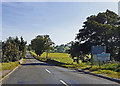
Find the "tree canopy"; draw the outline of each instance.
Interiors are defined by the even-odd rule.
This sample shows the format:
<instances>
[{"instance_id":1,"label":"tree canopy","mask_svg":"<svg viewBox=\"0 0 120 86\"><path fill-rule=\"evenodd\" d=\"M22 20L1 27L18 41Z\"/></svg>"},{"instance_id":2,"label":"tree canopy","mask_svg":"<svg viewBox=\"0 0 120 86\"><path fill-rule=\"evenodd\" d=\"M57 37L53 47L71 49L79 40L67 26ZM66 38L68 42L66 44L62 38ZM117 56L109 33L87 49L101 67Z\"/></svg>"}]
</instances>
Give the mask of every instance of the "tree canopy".
<instances>
[{"instance_id":1,"label":"tree canopy","mask_svg":"<svg viewBox=\"0 0 120 86\"><path fill-rule=\"evenodd\" d=\"M53 47L53 52L64 53L68 53L69 47L67 44L60 44L62 45L57 45Z\"/></svg>"},{"instance_id":2,"label":"tree canopy","mask_svg":"<svg viewBox=\"0 0 120 86\"><path fill-rule=\"evenodd\" d=\"M84 23L83 28L79 30L79 32L76 37L76 42L72 44L72 47L70 51L71 51L71 56L74 48L74 50L76 50L75 56L76 55L80 55L82 51L82 54L90 54L91 52L91 47L94 46L106 46L107 48L107 52L111 54L111 60L118 60L119 57L118 52L119 54L120 45L119 47L120 39L119 33L120 31L119 29L120 25L120 18L117 14L112 11L108 10L106 10L106 12L99 13L96 15L92 15L89 17L87 17L85 22ZM75 47L76 46L78 47Z\"/></svg>"},{"instance_id":3,"label":"tree canopy","mask_svg":"<svg viewBox=\"0 0 120 86\"><path fill-rule=\"evenodd\" d=\"M6 62L13 61L11 62L17 61L24 57L25 57L26 49L26 44L27 42L23 40L22 36L20 41L17 36L16 38L9 37L7 40L7 41L2 42L2 62Z\"/></svg>"},{"instance_id":4,"label":"tree canopy","mask_svg":"<svg viewBox=\"0 0 120 86\"><path fill-rule=\"evenodd\" d=\"M38 35L37 37L31 40L31 46L34 51L35 49L35 53L38 55L41 55L43 52L47 50L47 51L51 49L52 49L52 45L54 44L51 40L49 36L50 35Z\"/></svg>"}]
</instances>

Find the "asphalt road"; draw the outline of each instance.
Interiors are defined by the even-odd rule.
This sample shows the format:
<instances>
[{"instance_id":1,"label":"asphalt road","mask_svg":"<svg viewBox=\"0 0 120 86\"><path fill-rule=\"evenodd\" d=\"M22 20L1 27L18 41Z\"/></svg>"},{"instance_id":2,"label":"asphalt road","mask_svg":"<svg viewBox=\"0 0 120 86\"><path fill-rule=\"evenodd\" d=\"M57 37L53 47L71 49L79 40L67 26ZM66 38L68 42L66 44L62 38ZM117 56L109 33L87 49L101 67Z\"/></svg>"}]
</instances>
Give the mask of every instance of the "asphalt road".
<instances>
[{"instance_id":1,"label":"asphalt road","mask_svg":"<svg viewBox=\"0 0 120 86\"><path fill-rule=\"evenodd\" d=\"M82 72L77 72L77 71L64 68L52 65L42 62L39 61L35 59L28 53L27 54L27 58L25 62L18 68L13 72L5 79L3 80L2 84L57 84L55 85L59 84L68 86L69 85L78 85L82 84L84 85L89 84L87 85L92 84L105 84L105 86L107 86L108 84L108 86L117 84L119 84L102 78L97 77L92 75L86 74Z\"/></svg>"}]
</instances>

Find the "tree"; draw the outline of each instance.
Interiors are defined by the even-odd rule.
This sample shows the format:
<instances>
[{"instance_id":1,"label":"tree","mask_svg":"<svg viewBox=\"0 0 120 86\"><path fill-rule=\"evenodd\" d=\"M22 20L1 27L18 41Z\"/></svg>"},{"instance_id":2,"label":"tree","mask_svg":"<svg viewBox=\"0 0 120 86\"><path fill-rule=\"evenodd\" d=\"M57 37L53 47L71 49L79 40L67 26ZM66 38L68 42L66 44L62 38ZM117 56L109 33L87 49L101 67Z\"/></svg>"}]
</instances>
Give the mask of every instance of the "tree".
<instances>
[{"instance_id":1,"label":"tree","mask_svg":"<svg viewBox=\"0 0 120 86\"><path fill-rule=\"evenodd\" d=\"M26 50L26 46L27 42L25 41L24 40L22 36L19 38L21 39L20 42L20 51L22 51L22 57L25 57Z\"/></svg>"},{"instance_id":2,"label":"tree","mask_svg":"<svg viewBox=\"0 0 120 86\"><path fill-rule=\"evenodd\" d=\"M39 35L35 38L36 39L31 40L31 46L34 51L35 49L35 53L38 55L41 55L44 51L48 51L47 52L46 58L48 54L49 49L50 50L53 43L50 38L49 35L43 35L45 36Z\"/></svg>"},{"instance_id":3,"label":"tree","mask_svg":"<svg viewBox=\"0 0 120 86\"><path fill-rule=\"evenodd\" d=\"M84 23L83 28L79 30L79 32L76 37L76 39L78 43L78 45L80 49L77 50L82 51L83 54L90 54L91 52L91 47L94 46L106 46L107 48L107 52L111 54L112 57L111 60L117 60L116 57L118 57L118 53L120 48L119 44L120 40L120 36L118 34L118 27L120 24L119 25L120 18L117 14L109 10L106 10L106 12L98 13L97 15L93 15L87 18L85 22ZM80 55L80 52L76 52L79 53Z\"/></svg>"},{"instance_id":4,"label":"tree","mask_svg":"<svg viewBox=\"0 0 120 86\"><path fill-rule=\"evenodd\" d=\"M120 63L120 40L118 43L119 48L118 55L116 57L117 61L119 61ZM117 30L119 38L120 36L120 26L118 26L118 30Z\"/></svg>"},{"instance_id":5,"label":"tree","mask_svg":"<svg viewBox=\"0 0 120 86\"><path fill-rule=\"evenodd\" d=\"M2 62L7 62L12 61L12 62L20 60L22 57L23 59L23 56L25 52L26 51L22 52L22 49L20 49L22 45L23 46L17 36L16 38L9 37L7 40L7 41L2 42ZM25 48L25 45L24 46Z\"/></svg>"},{"instance_id":6,"label":"tree","mask_svg":"<svg viewBox=\"0 0 120 86\"><path fill-rule=\"evenodd\" d=\"M70 53L74 63L76 61L79 65L79 60L84 61L85 61L84 56L85 58L86 54L84 51L85 47L84 46L86 45L80 45L79 42L71 42L71 46L69 50L69 55ZM77 59L74 58L77 57Z\"/></svg>"},{"instance_id":7,"label":"tree","mask_svg":"<svg viewBox=\"0 0 120 86\"><path fill-rule=\"evenodd\" d=\"M53 51L53 52L64 53L68 53L69 47L67 44L60 44L62 45L58 45L54 46Z\"/></svg>"},{"instance_id":8,"label":"tree","mask_svg":"<svg viewBox=\"0 0 120 86\"><path fill-rule=\"evenodd\" d=\"M35 49L35 53L38 55L41 55L44 51L44 41L43 36L39 35L35 38L36 39L31 40L31 46L34 51Z\"/></svg>"},{"instance_id":9,"label":"tree","mask_svg":"<svg viewBox=\"0 0 120 86\"><path fill-rule=\"evenodd\" d=\"M52 45L54 44L50 38L49 35L44 35L44 51L45 49L47 53L46 58L48 58L48 54L49 50L52 50L53 49Z\"/></svg>"},{"instance_id":10,"label":"tree","mask_svg":"<svg viewBox=\"0 0 120 86\"><path fill-rule=\"evenodd\" d=\"M30 43L28 46L27 44L27 49L28 51L32 50Z\"/></svg>"}]
</instances>

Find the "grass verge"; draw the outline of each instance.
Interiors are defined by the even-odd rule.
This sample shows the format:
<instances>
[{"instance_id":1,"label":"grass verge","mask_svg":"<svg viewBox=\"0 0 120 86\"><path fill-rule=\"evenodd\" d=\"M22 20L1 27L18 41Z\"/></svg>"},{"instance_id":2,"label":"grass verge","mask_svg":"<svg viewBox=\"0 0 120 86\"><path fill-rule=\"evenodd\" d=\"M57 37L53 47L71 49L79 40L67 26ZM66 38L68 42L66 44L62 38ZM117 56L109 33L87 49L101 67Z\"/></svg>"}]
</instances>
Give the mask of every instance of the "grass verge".
<instances>
[{"instance_id":1,"label":"grass verge","mask_svg":"<svg viewBox=\"0 0 120 86\"><path fill-rule=\"evenodd\" d=\"M15 61L17 62L12 62L4 63L0 63L0 72L1 72L5 70L9 70L10 71L6 73L6 74L1 77L0 78L0 79L4 77L5 76L14 69L18 66L20 65L19 61ZM26 59L23 59L23 63L25 60Z\"/></svg>"},{"instance_id":2,"label":"grass verge","mask_svg":"<svg viewBox=\"0 0 120 86\"><path fill-rule=\"evenodd\" d=\"M2 70L11 70L15 68L15 67L19 65L19 64L18 60L17 62L12 62L6 63L2 63Z\"/></svg>"}]
</instances>

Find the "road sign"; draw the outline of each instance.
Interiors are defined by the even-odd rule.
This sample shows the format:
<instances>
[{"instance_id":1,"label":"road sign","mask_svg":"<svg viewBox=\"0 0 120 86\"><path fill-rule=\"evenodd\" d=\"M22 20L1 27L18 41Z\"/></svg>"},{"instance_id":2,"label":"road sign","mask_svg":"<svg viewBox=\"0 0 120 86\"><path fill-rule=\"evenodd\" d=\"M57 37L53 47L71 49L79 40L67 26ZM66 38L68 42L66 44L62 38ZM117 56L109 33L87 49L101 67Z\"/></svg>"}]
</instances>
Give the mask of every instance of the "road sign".
<instances>
[{"instance_id":1,"label":"road sign","mask_svg":"<svg viewBox=\"0 0 120 86\"><path fill-rule=\"evenodd\" d=\"M100 61L106 61L110 60L110 53L106 53L104 54L97 54L97 59Z\"/></svg>"},{"instance_id":2,"label":"road sign","mask_svg":"<svg viewBox=\"0 0 120 86\"><path fill-rule=\"evenodd\" d=\"M106 52L106 46L92 46L92 54L101 54Z\"/></svg>"}]
</instances>

